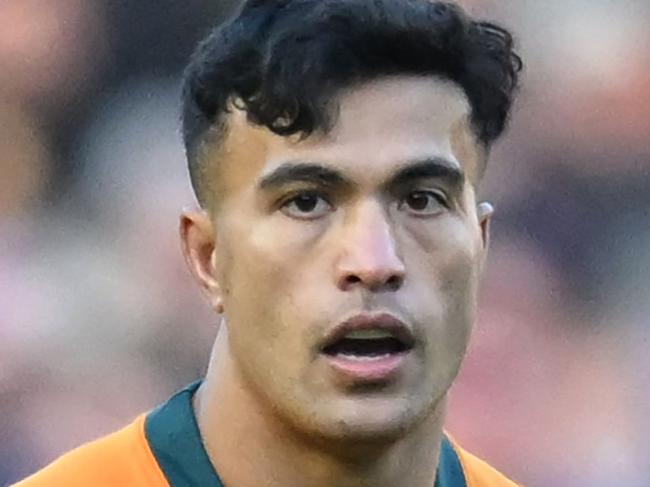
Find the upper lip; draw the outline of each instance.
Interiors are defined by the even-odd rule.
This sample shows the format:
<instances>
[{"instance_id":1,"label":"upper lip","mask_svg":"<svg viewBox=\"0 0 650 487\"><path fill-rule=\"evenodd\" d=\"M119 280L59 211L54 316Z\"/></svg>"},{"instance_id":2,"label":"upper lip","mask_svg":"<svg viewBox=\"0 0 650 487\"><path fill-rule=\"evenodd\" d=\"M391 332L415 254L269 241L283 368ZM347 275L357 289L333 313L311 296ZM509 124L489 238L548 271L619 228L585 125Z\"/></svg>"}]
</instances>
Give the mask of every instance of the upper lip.
<instances>
[{"instance_id":1,"label":"upper lip","mask_svg":"<svg viewBox=\"0 0 650 487\"><path fill-rule=\"evenodd\" d=\"M389 333L410 349L415 345L415 339L413 333L405 323L390 313L364 313L355 315L342 322L330 331L325 338L321 347L321 351L342 339L350 332L360 330L382 330Z\"/></svg>"}]
</instances>

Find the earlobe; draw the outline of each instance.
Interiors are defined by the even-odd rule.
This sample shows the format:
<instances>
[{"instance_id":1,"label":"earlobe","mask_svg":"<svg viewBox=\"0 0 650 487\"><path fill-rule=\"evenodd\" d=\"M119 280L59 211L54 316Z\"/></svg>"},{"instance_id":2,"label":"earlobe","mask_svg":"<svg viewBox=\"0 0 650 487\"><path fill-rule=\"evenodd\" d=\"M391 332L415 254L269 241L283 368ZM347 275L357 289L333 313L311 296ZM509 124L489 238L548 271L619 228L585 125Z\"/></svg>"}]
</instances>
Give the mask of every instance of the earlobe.
<instances>
[{"instance_id":1,"label":"earlobe","mask_svg":"<svg viewBox=\"0 0 650 487\"><path fill-rule=\"evenodd\" d=\"M222 299L221 287L218 280L216 275L217 263L217 255L213 248L211 255L210 261L211 269L215 272L214 281L214 291L211 295L211 303L213 308L218 314L222 314L225 310Z\"/></svg>"},{"instance_id":2,"label":"earlobe","mask_svg":"<svg viewBox=\"0 0 650 487\"><path fill-rule=\"evenodd\" d=\"M185 261L192 275L208 298L213 309L218 313L222 313L224 310L219 282L216 270L215 233L213 224L207 211L200 210L184 210L181 215L179 228L182 250Z\"/></svg>"}]
</instances>

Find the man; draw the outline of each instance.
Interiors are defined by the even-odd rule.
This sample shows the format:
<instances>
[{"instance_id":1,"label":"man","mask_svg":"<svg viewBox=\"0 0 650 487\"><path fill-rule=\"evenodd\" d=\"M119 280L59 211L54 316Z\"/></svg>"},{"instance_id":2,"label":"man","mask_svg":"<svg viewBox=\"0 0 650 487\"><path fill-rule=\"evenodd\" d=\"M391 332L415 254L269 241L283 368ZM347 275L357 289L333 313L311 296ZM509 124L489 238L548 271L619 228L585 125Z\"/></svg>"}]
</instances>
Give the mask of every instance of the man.
<instances>
[{"instance_id":1,"label":"man","mask_svg":"<svg viewBox=\"0 0 650 487\"><path fill-rule=\"evenodd\" d=\"M216 29L198 48L185 74L183 127L190 171L200 208L182 214L180 232L186 262L216 312L224 315L204 381L188 387L120 432L78 448L18 486L261 486L486 487L516 485L462 449L443 430L448 392L465 354L474 320L478 280L486 253L491 206L476 201L476 190L483 174L491 145L504 129L521 65L507 32L491 24L473 21L456 5L425 0L249 0L235 18Z\"/></svg>"}]
</instances>

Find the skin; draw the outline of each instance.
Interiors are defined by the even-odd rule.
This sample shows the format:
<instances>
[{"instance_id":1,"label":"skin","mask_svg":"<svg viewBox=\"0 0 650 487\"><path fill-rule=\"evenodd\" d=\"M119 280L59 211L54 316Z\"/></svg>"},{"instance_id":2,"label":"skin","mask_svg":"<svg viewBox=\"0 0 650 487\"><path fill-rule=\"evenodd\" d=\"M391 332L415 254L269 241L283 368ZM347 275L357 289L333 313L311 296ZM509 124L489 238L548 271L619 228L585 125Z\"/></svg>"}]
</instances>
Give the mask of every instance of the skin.
<instances>
[{"instance_id":1,"label":"skin","mask_svg":"<svg viewBox=\"0 0 650 487\"><path fill-rule=\"evenodd\" d=\"M181 236L186 262L214 308L223 318L205 380L194 399L195 412L208 454L225 484L241 487L264 486L433 486L448 392L466 352L475 316L477 286L486 252L491 207L477 204L475 191L485 163L486 152L476 138L469 121L470 105L462 90L450 82L431 77L398 76L376 80L343 91L337 99L340 109L333 129L328 134L316 133L305 139L281 137L248 123L243 112L235 110L229 119L229 132L221 147L208 148L212 209L186 211L181 218ZM392 313L411 329L417 341L395 380L368 388L337 376L318 350L325 336L343 320L363 311ZM316 165L338 174L340 181L286 181L282 184L261 184L277 171L300 163ZM417 164L430 168L436 164L450 167L436 176L418 177L395 183L395 174Z\"/></svg>"}]
</instances>

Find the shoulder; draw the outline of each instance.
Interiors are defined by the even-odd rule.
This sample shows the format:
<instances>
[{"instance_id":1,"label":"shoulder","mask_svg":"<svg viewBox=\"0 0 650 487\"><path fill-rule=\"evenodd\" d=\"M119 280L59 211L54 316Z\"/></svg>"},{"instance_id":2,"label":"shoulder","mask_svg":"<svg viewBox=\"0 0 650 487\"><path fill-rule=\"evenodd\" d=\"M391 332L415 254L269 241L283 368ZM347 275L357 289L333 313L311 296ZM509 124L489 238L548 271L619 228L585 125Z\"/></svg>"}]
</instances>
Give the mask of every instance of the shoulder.
<instances>
[{"instance_id":1,"label":"shoulder","mask_svg":"<svg viewBox=\"0 0 650 487\"><path fill-rule=\"evenodd\" d=\"M453 438L449 436L452 445L458 456L461 463L467 487L522 487L521 485L514 482L508 478L484 461L462 448Z\"/></svg>"},{"instance_id":2,"label":"shoulder","mask_svg":"<svg viewBox=\"0 0 650 487\"><path fill-rule=\"evenodd\" d=\"M78 487L91 485L99 487L142 485L154 487L167 487L168 485L150 450L145 436L144 427L145 414L121 430L81 446L64 455L43 469L15 485L14 487L39 487L43 486L54 487Z\"/></svg>"}]
</instances>

